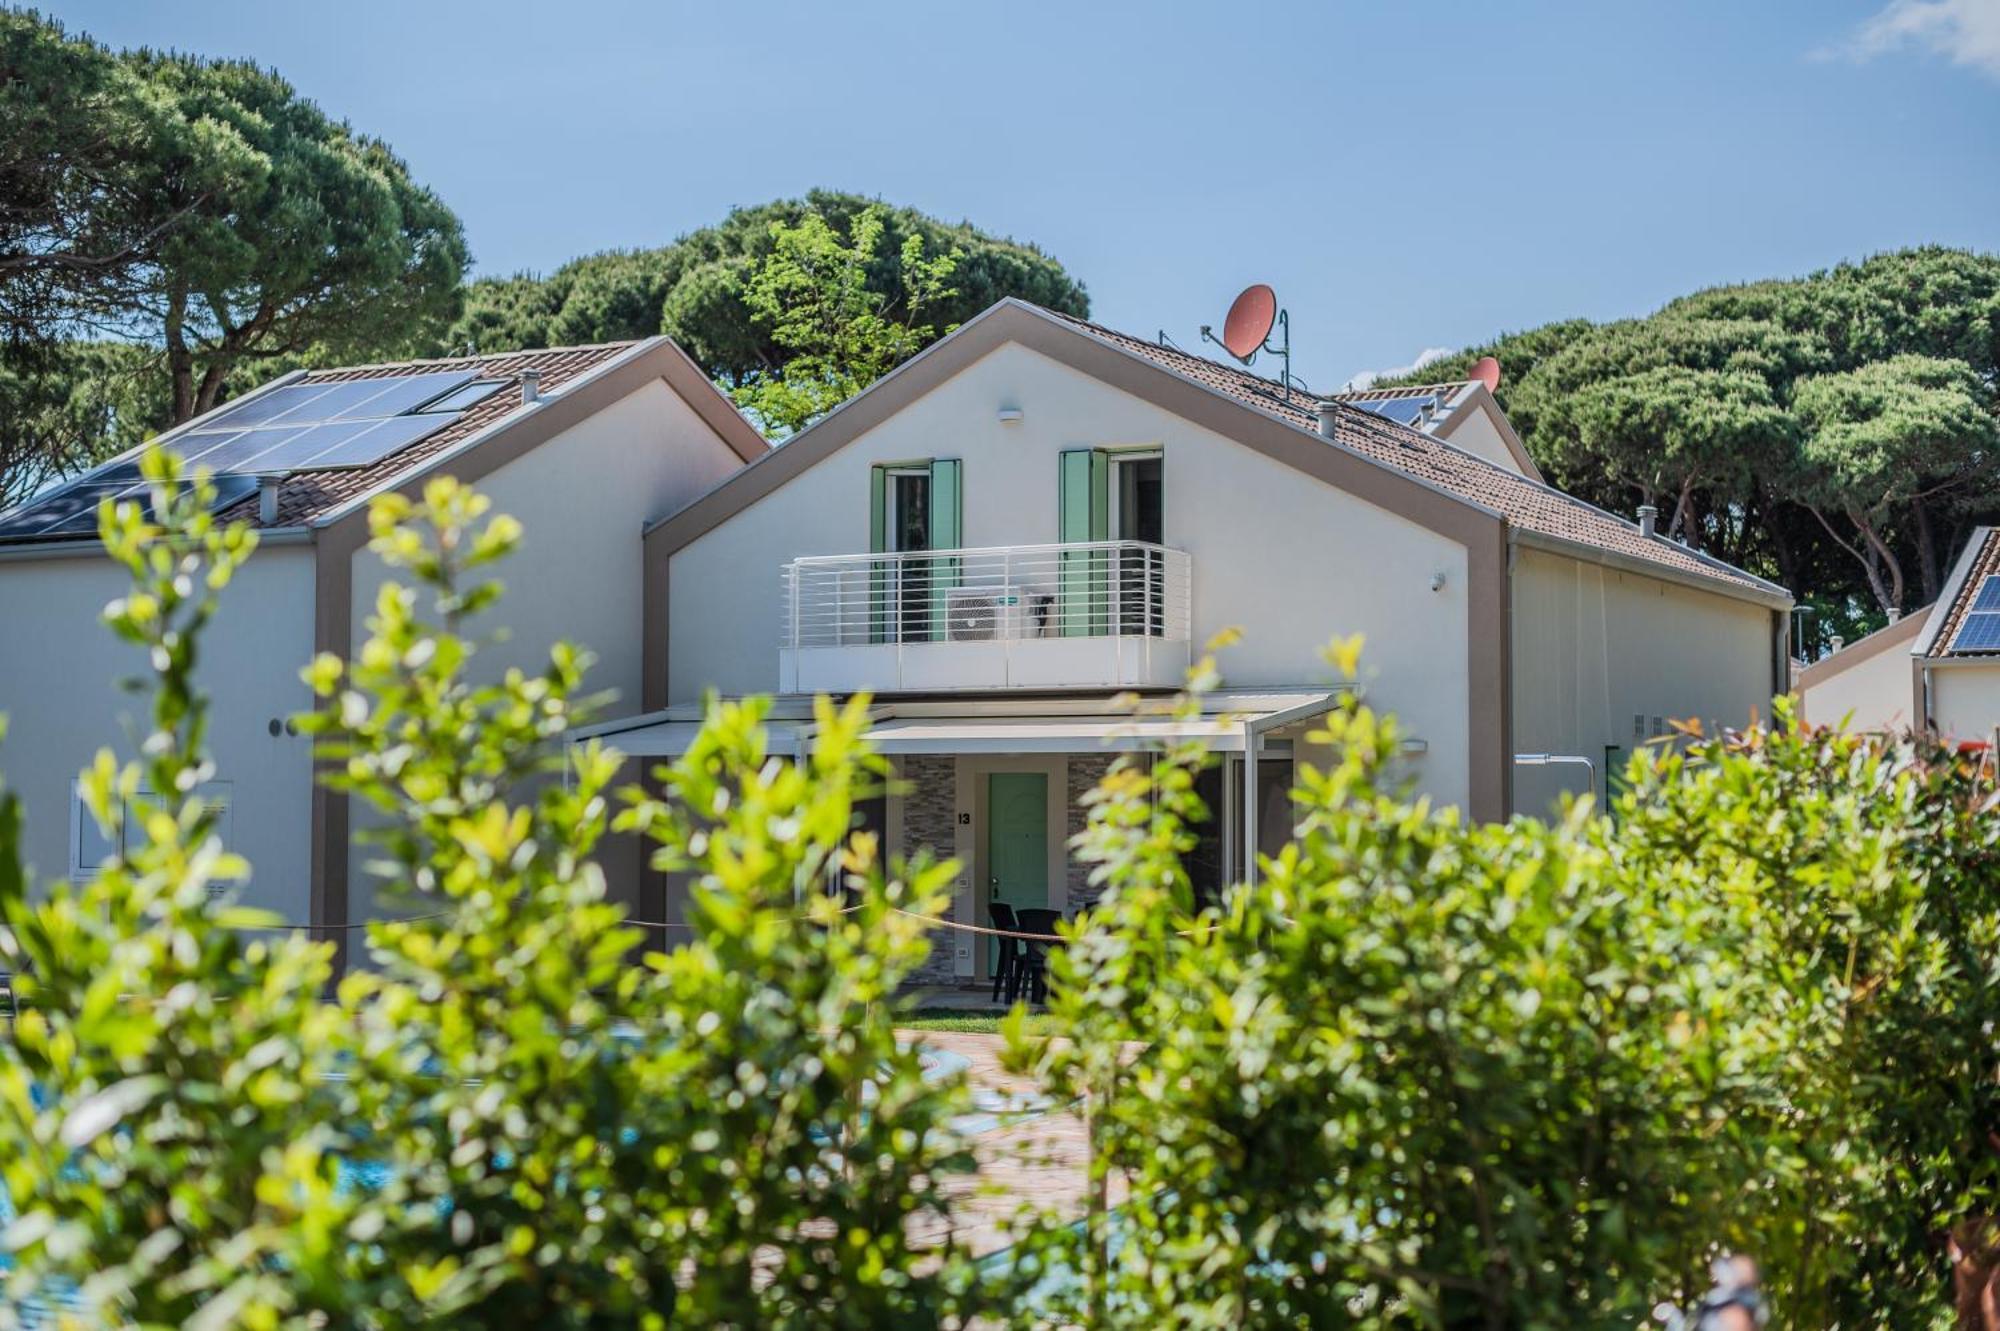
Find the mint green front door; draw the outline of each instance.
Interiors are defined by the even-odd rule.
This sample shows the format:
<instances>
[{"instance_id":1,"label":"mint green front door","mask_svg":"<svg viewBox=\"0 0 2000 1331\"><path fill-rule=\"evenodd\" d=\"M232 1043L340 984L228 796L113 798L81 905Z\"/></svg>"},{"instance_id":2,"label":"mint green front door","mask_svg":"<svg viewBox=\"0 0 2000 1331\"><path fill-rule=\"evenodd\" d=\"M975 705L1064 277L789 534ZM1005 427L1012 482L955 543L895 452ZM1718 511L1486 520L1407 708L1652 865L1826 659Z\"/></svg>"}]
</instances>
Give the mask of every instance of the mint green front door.
<instances>
[{"instance_id":1,"label":"mint green front door","mask_svg":"<svg viewBox=\"0 0 2000 1331\"><path fill-rule=\"evenodd\" d=\"M1048 774L1033 772L994 772L987 776L987 836L988 900L1002 902L1016 909L1047 907L1049 902L1047 820ZM998 962L998 940L989 947L988 974Z\"/></svg>"}]
</instances>

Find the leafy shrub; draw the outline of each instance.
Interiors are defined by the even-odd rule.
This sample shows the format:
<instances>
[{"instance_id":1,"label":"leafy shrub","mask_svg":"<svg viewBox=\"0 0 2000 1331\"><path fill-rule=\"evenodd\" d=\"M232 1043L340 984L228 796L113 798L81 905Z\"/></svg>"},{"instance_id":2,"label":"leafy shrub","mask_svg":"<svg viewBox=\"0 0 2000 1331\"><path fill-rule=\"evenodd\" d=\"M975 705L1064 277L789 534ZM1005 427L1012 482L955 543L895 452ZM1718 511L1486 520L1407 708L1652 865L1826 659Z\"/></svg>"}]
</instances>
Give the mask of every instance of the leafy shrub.
<instances>
[{"instance_id":1,"label":"leafy shrub","mask_svg":"<svg viewBox=\"0 0 2000 1331\"><path fill-rule=\"evenodd\" d=\"M920 1244L911 1219L942 1207L947 1178L968 1162L950 1127L963 1088L931 1079L894 1033L899 983L925 955L925 917L940 905L945 869L920 862L886 875L871 837L850 833L855 799L878 785L884 768L860 746L866 705L821 709L819 737L802 765L769 762L758 705L716 706L696 748L662 776L664 799L633 792L620 819L696 880L688 943L629 965L639 932L625 926L589 856L608 823L617 756L593 745L561 760L586 658L558 645L545 671L477 683L466 623L500 594L489 574L519 530L449 480L372 510L373 548L416 584L385 586L356 662L317 661L306 674L327 705L310 719L341 787L381 815L378 868L420 916L369 926L368 961L327 998L328 946L244 941L236 926L271 923L209 904L207 885L242 871L219 847L194 790L206 773L192 666L201 627L250 537L211 528L205 490L180 488L166 459L152 459L157 527L128 504L107 522L107 541L139 581L110 615L155 661L158 733L147 742L149 788L178 792L172 801L138 797L135 849L90 883L31 901L16 866L12 805L0 821L10 956L32 963L19 1039L0 1045L0 1151L18 1217L8 1228L16 1295L69 1295L92 1321L173 1325L862 1327L935 1324L985 1307L968 1263L951 1242ZM113 821L141 778L105 755L90 776L98 814Z\"/></svg>"},{"instance_id":2,"label":"leafy shrub","mask_svg":"<svg viewBox=\"0 0 2000 1331\"><path fill-rule=\"evenodd\" d=\"M1949 1324L1946 1233L1958 1229L1987 1268L1997 1261L1986 1222L2000 1207L2000 1082L1994 1035L2000 1020L2000 826L1993 780L1973 758L1922 739L1888 742L1797 725L1782 702L1774 725L1639 765L1619 810L1618 854L1628 874L1675 885L1674 899L1695 900L1708 910L1709 965L1728 977L1725 1016L1736 1032L1739 1066L1729 1085L1730 1126L1751 1169L1749 1189L1730 1216L1734 1241L1761 1256L1767 1278L1793 1325L1906 1327Z\"/></svg>"},{"instance_id":3,"label":"leafy shrub","mask_svg":"<svg viewBox=\"0 0 2000 1331\"><path fill-rule=\"evenodd\" d=\"M1945 1326L1952 1317L1948 1230L1982 1280L2000 1263L1993 1239L2000 893L1992 780L1936 748L1808 730L1781 704L1771 728L1639 755L1613 819L1576 806L1563 821L1474 826L1388 791L1396 727L1349 698L1315 737L1333 756L1326 770L1301 769L1297 840L1217 908L1198 910L1180 859L1192 847L1198 744L1119 766L1097 792L1081 850L1107 891L1058 959L1048 1045L1016 1037L1012 1056L1083 1102L1091 1133L1092 1201L1081 1225L1040 1225L1033 1259L1074 1277L1052 1283L1082 1326L1634 1327L1662 1300L1683 1298L1720 1245L1757 1253L1786 1326ZM1350 673L1357 643L1333 653Z\"/></svg>"},{"instance_id":4,"label":"leafy shrub","mask_svg":"<svg viewBox=\"0 0 2000 1331\"><path fill-rule=\"evenodd\" d=\"M246 870L212 835L214 814L197 789L212 774L202 748L207 705L192 683L199 642L220 593L256 545L253 533L213 525L207 486L181 484L169 459L154 453L144 463L155 521L129 501L104 517L105 547L133 576L132 592L105 609L110 628L145 651L154 673L151 727L134 762L101 751L81 782L86 803L113 845L127 846L93 880L30 897L19 866L19 807L10 800L0 818L0 969L14 970L24 1009L10 1041L0 1041L0 1168L16 1217L5 1233L17 1300L64 1301L96 1319L162 1326L219 1326L312 1312L337 1315L349 1305L341 1270L347 1202L336 1186L336 1134L325 1089L339 1015L318 1000L330 976L327 952L292 935L239 932L276 922L256 912L212 905L209 892Z\"/></svg>"},{"instance_id":5,"label":"leafy shrub","mask_svg":"<svg viewBox=\"0 0 2000 1331\"><path fill-rule=\"evenodd\" d=\"M1096 1172L1130 1192L1120 1216L1042 1240L1083 1273L1080 1319L1102 1326L1632 1326L1696 1261L1720 1202L1712 1185L1727 1165L1703 1130L1720 1082L1694 1014L1713 1001L1701 970L1685 964L1695 942L1646 901L1646 884L1625 881L1583 810L1564 823L1475 826L1384 790L1398 732L1350 697L1327 720L1328 770L1302 768L1300 833L1253 889L1231 891L1221 909L1197 912L1179 857L1191 846L1193 749L1119 769L1099 792L1084 850L1108 891L1057 965L1056 1030L1073 1038L1040 1054L1044 1074L1089 1098Z\"/></svg>"}]
</instances>

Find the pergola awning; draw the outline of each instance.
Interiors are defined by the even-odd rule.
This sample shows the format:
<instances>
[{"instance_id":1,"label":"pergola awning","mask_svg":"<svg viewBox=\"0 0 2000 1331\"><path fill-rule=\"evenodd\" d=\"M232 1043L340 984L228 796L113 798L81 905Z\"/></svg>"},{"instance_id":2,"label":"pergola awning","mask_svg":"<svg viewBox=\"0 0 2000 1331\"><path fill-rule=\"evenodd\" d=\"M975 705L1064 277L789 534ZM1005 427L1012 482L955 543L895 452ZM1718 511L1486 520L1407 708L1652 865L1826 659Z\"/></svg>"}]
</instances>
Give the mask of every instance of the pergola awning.
<instances>
[{"instance_id":1,"label":"pergola awning","mask_svg":"<svg viewBox=\"0 0 2000 1331\"><path fill-rule=\"evenodd\" d=\"M1343 691L1335 689L1218 692L1206 696L1200 715L1180 718L1141 706L1137 711L1113 706L1111 698L1030 700L986 697L962 700L890 701L876 704L866 741L887 755L1030 754L1144 751L1196 739L1214 752L1241 753L1263 739L1305 729L1334 706ZM667 713L599 725L577 733L576 739L597 738L630 757L671 758L685 754L702 728L696 709L674 708ZM800 753L811 741L813 721L789 709L766 719L771 754Z\"/></svg>"}]
</instances>

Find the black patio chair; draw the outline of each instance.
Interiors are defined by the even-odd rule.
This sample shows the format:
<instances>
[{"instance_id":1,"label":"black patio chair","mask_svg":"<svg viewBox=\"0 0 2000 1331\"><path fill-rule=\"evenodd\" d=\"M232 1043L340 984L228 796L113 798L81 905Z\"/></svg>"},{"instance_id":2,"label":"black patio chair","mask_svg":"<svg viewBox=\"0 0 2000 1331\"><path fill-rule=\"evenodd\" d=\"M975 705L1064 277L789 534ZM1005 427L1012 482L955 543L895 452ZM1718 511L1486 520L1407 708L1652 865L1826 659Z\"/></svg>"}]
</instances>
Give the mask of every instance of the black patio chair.
<instances>
[{"instance_id":1,"label":"black patio chair","mask_svg":"<svg viewBox=\"0 0 2000 1331\"><path fill-rule=\"evenodd\" d=\"M1062 944L1038 939L1022 940L1024 952L1016 967L1014 993L1010 995L1010 1001L1020 994L1027 994L1029 1002L1037 1004L1046 1002L1046 965L1050 951ZM1057 924L1063 919L1062 912L1052 909L1031 908L1018 911L1019 929L1026 934L1055 935Z\"/></svg>"},{"instance_id":2,"label":"black patio chair","mask_svg":"<svg viewBox=\"0 0 2000 1331\"><path fill-rule=\"evenodd\" d=\"M1008 1003L1013 1001L1012 984L1015 972L1025 951L1023 941L1017 938L1003 936L996 938L997 958L994 966L992 1002L999 1003L1005 991ZM1015 931L1020 927L1012 907L1002 902L993 901L988 904L992 927L1000 930Z\"/></svg>"}]
</instances>

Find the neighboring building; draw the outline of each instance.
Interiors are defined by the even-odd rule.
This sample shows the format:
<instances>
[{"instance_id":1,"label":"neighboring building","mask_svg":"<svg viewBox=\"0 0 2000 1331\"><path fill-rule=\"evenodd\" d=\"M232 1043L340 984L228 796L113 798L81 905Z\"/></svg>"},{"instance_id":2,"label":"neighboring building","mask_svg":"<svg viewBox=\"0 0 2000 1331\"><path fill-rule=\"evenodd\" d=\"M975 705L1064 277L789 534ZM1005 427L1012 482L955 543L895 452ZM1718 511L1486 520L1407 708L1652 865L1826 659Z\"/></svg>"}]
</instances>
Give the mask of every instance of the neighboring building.
<instances>
[{"instance_id":1,"label":"neighboring building","mask_svg":"<svg viewBox=\"0 0 2000 1331\"><path fill-rule=\"evenodd\" d=\"M1544 479L1486 383L1477 379L1417 386L1346 391L1333 395L1332 400L1353 405L1404 425L1538 481Z\"/></svg>"},{"instance_id":2,"label":"neighboring building","mask_svg":"<svg viewBox=\"0 0 2000 1331\"><path fill-rule=\"evenodd\" d=\"M1810 665L1798 674L1797 687L1806 720L1819 724L1847 723L1856 730L1904 730L1916 720L1947 739L1992 741L2000 724L2000 528L1976 528L1935 602Z\"/></svg>"},{"instance_id":3,"label":"neighboring building","mask_svg":"<svg viewBox=\"0 0 2000 1331\"><path fill-rule=\"evenodd\" d=\"M214 701L209 737L226 842L253 865L243 899L296 922L335 926L365 917L374 896L360 855L350 855L348 800L314 783L309 742L285 722L314 703L298 672L320 651L347 657L361 639L386 569L367 549L367 503L388 490L415 494L427 477L447 473L478 486L525 527L521 553L500 573L508 594L481 631L506 630L506 638L483 648L476 669L495 678L508 666L540 667L553 640L571 638L597 654L590 680L636 706L641 692L642 530L766 451L764 441L669 340L289 374L161 437L159 442L217 473L221 516L261 527L261 545L228 589L203 647L197 680ZM0 516L0 707L11 723L0 766L26 806L26 857L42 878L87 876L109 852L74 796L74 778L101 746L129 753L145 704L118 694L114 680L142 673L143 662L97 622L102 607L125 589L125 576L95 540L97 498L134 487L140 449Z\"/></svg>"},{"instance_id":4,"label":"neighboring building","mask_svg":"<svg viewBox=\"0 0 2000 1331\"><path fill-rule=\"evenodd\" d=\"M1785 591L1543 485L1500 429L1467 449L1342 401L1321 402L1234 368L1006 300L646 534L644 716L595 729L628 755L676 755L696 730L703 693L777 693L772 751L790 753L808 741L810 693L875 695L874 741L896 761L910 792L868 812L894 849L926 844L963 862L953 917L984 924L989 900L1074 910L1093 894L1065 845L1084 820L1079 800L1117 752L1175 735L1196 735L1225 756L1206 793L1220 815L1192 865L1199 883L1215 887L1286 838L1292 759L1338 691L1318 650L1334 634L1365 633L1362 688L1404 726L1403 769L1423 796L1486 820L1546 808L1682 718L1745 724L1788 682ZM1220 658L1230 687L1198 720L1133 722L1112 703L1121 690L1170 693L1205 640L1229 625L1245 635ZM965 942L937 960L938 978L982 974L986 950ZM675 885L648 879L645 912L677 910ZM1587 759L1591 768L1520 763L1522 754Z\"/></svg>"}]
</instances>

